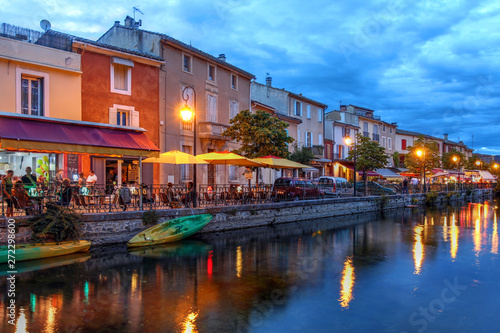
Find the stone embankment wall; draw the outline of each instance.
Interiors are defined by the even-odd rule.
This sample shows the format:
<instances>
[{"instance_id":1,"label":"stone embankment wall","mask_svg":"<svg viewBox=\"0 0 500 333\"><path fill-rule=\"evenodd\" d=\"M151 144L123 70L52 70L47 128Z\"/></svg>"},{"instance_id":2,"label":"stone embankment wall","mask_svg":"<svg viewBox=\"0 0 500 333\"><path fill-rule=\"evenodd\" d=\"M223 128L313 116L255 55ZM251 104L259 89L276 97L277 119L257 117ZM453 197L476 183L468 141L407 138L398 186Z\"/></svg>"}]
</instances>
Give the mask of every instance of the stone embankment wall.
<instances>
[{"instance_id":1,"label":"stone embankment wall","mask_svg":"<svg viewBox=\"0 0 500 333\"><path fill-rule=\"evenodd\" d=\"M188 215L208 213L213 214L214 218L200 233L218 232L269 225L309 220L385 210L400 209L410 204L415 205L424 204L426 196L422 194L412 194L407 196L399 195L375 197L340 198L320 200L310 200L235 206L224 206L195 209L175 209L157 210L161 221ZM126 212L91 214L85 214L83 227L85 238L96 245L124 243L138 233L146 228L142 222L142 212ZM16 244L29 242L30 230L22 220L17 218L18 228ZM450 195L446 193L440 193L437 202L445 203L450 201L466 199L466 193ZM476 197L485 197L493 195L491 190L477 190L471 196ZM6 229L0 229L4 231L0 234L0 243L5 244L7 234Z\"/></svg>"}]
</instances>

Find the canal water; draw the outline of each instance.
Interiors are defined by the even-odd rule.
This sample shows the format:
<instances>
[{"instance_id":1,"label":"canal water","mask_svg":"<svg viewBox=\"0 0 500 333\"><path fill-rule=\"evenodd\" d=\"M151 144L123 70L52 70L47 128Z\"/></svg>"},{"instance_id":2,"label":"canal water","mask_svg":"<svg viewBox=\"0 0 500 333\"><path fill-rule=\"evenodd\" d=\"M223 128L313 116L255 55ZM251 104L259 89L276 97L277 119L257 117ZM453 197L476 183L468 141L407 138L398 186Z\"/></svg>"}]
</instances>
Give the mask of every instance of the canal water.
<instances>
[{"instance_id":1,"label":"canal water","mask_svg":"<svg viewBox=\"0 0 500 333\"><path fill-rule=\"evenodd\" d=\"M18 263L16 279L16 312L14 326L9 324L6 267L1 268L0 332L371 332L499 332L500 280L498 218L498 203L492 201L428 209L404 209L379 215L359 215L329 220L313 221L202 236L166 246L129 251L123 246L94 249L90 254L80 254L41 261ZM345 227L333 228L339 222Z\"/></svg>"}]
</instances>

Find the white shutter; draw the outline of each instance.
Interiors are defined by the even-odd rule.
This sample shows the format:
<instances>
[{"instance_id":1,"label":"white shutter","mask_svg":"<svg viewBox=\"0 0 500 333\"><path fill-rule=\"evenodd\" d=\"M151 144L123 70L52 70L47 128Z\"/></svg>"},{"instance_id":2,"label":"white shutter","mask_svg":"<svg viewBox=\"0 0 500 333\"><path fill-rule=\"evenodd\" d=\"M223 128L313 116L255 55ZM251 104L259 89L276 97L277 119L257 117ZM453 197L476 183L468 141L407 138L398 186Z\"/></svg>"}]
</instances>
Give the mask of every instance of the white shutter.
<instances>
[{"instance_id":1,"label":"white shutter","mask_svg":"<svg viewBox=\"0 0 500 333\"><path fill-rule=\"evenodd\" d=\"M311 119L311 106L309 105L307 105L307 119Z\"/></svg>"},{"instance_id":2,"label":"white shutter","mask_svg":"<svg viewBox=\"0 0 500 333\"><path fill-rule=\"evenodd\" d=\"M239 110L239 103L236 101L230 101L230 119L232 119L238 114Z\"/></svg>"},{"instance_id":3,"label":"white shutter","mask_svg":"<svg viewBox=\"0 0 500 333\"><path fill-rule=\"evenodd\" d=\"M300 143L300 139L301 133L300 129L298 129L297 142L298 146Z\"/></svg>"},{"instance_id":4,"label":"white shutter","mask_svg":"<svg viewBox=\"0 0 500 333\"><path fill-rule=\"evenodd\" d=\"M207 95L207 121L210 122L216 123L217 121L217 99L216 97L211 95Z\"/></svg>"},{"instance_id":5,"label":"white shutter","mask_svg":"<svg viewBox=\"0 0 500 333\"><path fill-rule=\"evenodd\" d=\"M133 127L140 127L139 124L139 111L130 111L130 125Z\"/></svg>"},{"instance_id":6,"label":"white shutter","mask_svg":"<svg viewBox=\"0 0 500 333\"><path fill-rule=\"evenodd\" d=\"M117 125L117 109L115 108L109 108L109 124L116 125Z\"/></svg>"},{"instance_id":7,"label":"white shutter","mask_svg":"<svg viewBox=\"0 0 500 333\"><path fill-rule=\"evenodd\" d=\"M323 145L323 139L322 134L319 134L318 137L318 145Z\"/></svg>"}]
</instances>

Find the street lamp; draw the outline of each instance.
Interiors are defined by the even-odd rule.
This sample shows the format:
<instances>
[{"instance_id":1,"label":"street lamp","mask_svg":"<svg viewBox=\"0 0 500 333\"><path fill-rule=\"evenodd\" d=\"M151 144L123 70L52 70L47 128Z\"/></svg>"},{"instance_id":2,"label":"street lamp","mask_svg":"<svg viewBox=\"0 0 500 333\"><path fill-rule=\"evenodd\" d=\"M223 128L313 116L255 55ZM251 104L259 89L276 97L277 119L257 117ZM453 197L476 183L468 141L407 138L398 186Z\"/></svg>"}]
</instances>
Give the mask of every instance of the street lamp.
<instances>
[{"instance_id":1,"label":"street lamp","mask_svg":"<svg viewBox=\"0 0 500 333\"><path fill-rule=\"evenodd\" d=\"M457 163L458 179L458 184L460 189L461 189L460 174L459 158L457 156L453 156L453 161Z\"/></svg>"},{"instance_id":2,"label":"street lamp","mask_svg":"<svg viewBox=\"0 0 500 333\"><path fill-rule=\"evenodd\" d=\"M423 192L426 193L426 178L425 172L426 174L425 165L425 150L422 150L420 149L416 151L417 156L419 157L423 157Z\"/></svg>"},{"instance_id":3,"label":"street lamp","mask_svg":"<svg viewBox=\"0 0 500 333\"><path fill-rule=\"evenodd\" d=\"M350 137L346 137L344 140L347 146L349 146L353 145L354 159L353 171L354 171L354 187L353 194L355 198L356 196L356 157L357 159L356 145L352 140Z\"/></svg>"},{"instance_id":4,"label":"street lamp","mask_svg":"<svg viewBox=\"0 0 500 333\"><path fill-rule=\"evenodd\" d=\"M480 167L480 170L482 170L482 161L481 160L477 160L475 164L479 167Z\"/></svg>"},{"instance_id":5,"label":"street lamp","mask_svg":"<svg viewBox=\"0 0 500 333\"><path fill-rule=\"evenodd\" d=\"M186 123L192 121L193 125L193 155L197 156L196 155L197 139L196 112L195 114L196 107L196 93L194 87L190 86L186 86L182 92L182 98L185 103L184 107L180 111L182 119ZM197 204L197 164L194 164L193 167L194 171L193 172L193 185L195 192L193 200L193 207L195 208ZM193 91L193 107L195 110L191 110L188 105L188 101L190 97L186 92L189 89Z\"/></svg>"}]
</instances>

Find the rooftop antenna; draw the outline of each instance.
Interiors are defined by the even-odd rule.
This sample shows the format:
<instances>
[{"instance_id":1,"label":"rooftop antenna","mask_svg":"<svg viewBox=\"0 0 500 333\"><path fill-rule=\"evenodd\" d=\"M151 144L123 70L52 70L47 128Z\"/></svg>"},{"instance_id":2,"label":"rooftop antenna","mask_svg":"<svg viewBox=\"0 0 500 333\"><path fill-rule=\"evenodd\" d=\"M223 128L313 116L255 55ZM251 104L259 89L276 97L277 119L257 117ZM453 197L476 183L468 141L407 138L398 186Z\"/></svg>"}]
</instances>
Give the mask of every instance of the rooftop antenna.
<instances>
[{"instance_id":1,"label":"rooftop antenna","mask_svg":"<svg viewBox=\"0 0 500 333\"><path fill-rule=\"evenodd\" d=\"M51 28L51 24L48 20L44 19L40 21L40 27L46 32Z\"/></svg>"},{"instance_id":2,"label":"rooftop antenna","mask_svg":"<svg viewBox=\"0 0 500 333\"><path fill-rule=\"evenodd\" d=\"M144 14L139 8L135 7L133 7L134 23L134 29L136 29L140 26L142 26L142 20L140 20L137 22L136 23L135 17L136 11L142 14L143 16Z\"/></svg>"}]
</instances>

